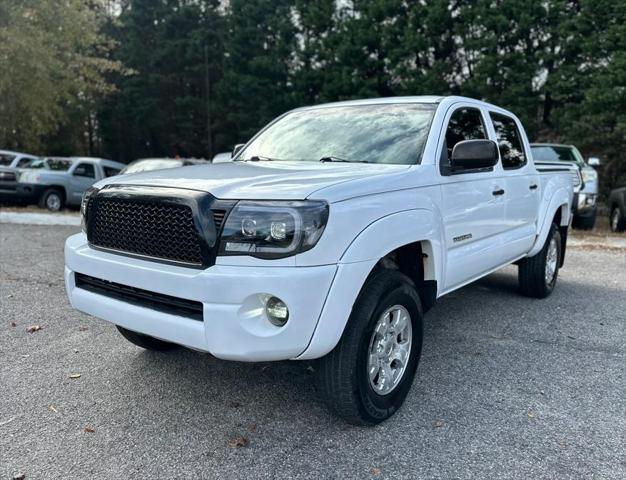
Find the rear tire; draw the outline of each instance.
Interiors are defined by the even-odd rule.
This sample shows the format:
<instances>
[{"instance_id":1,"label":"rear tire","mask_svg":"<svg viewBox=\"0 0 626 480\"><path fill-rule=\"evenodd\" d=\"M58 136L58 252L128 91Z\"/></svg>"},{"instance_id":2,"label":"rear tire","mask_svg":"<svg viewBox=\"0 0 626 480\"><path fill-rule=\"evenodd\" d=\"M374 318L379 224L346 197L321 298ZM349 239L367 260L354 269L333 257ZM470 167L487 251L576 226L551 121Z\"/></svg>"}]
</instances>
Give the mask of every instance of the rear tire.
<instances>
[{"instance_id":1,"label":"rear tire","mask_svg":"<svg viewBox=\"0 0 626 480\"><path fill-rule=\"evenodd\" d=\"M337 346L317 363L316 378L318 389L331 410L353 425L372 425L380 423L394 414L402 405L411 387L421 353L423 333L422 320L422 309L419 296L412 281L400 272L393 270L380 270L371 276L358 296L343 334Z\"/></svg>"},{"instance_id":2,"label":"rear tire","mask_svg":"<svg viewBox=\"0 0 626 480\"><path fill-rule=\"evenodd\" d=\"M558 273L562 251L562 245L561 236L557 225L553 223L544 245L540 252L534 256L522 259L518 265L518 276L521 294L536 298L545 298L551 294L557 281Z\"/></svg>"},{"instance_id":3,"label":"rear tire","mask_svg":"<svg viewBox=\"0 0 626 480\"><path fill-rule=\"evenodd\" d=\"M53 188L45 190L40 199L39 204L40 208L46 208L51 211L59 211L63 209L65 201L63 193L59 190Z\"/></svg>"},{"instance_id":4,"label":"rear tire","mask_svg":"<svg viewBox=\"0 0 626 480\"><path fill-rule=\"evenodd\" d=\"M151 351L169 351L178 348L178 345L160 340L150 336L131 331L120 326L116 326L118 330L124 338L135 345Z\"/></svg>"},{"instance_id":5,"label":"rear tire","mask_svg":"<svg viewBox=\"0 0 626 480\"><path fill-rule=\"evenodd\" d=\"M623 215L619 206L615 206L612 210L610 220L609 222L611 231L616 233L623 232L626 228L626 220L625 215Z\"/></svg>"}]
</instances>

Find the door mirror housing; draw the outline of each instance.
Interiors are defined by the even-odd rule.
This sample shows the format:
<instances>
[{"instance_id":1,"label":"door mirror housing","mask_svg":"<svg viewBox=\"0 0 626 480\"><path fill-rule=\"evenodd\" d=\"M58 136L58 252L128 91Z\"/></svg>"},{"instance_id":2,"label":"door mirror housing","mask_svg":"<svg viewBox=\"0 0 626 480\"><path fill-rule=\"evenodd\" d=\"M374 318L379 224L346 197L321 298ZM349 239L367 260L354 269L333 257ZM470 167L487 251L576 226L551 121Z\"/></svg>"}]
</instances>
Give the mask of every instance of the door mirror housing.
<instances>
[{"instance_id":1,"label":"door mirror housing","mask_svg":"<svg viewBox=\"0 0 626 480\"><path fill-rule=\"evenodd\" d=\"M236 144L233 149L232 157L235 157L241 150L245 145L245 144L241 143L243 144Z\"/></svg>"},{"instance_id":2,"label":"door mirror housing","mask_svg":"<svg viewBox=\"0 0 626 480\"><path fill-rule=\"evenodd\" d=\"M601 162L599 158L595 157L589 157L587 162L589 166L593 167L597 167L601 165Z\"/></svg>"},{"instance_id":3,"label":"door mirror housing","mask_svg":"<svg viewBox=\"0 0 626 480\"><path fill-rule=\"evenodd\" d=\"M450 164L452 171L481 169L486 168L490 168L496 165L498 161L498 148L495 142L490 140L479 139L477 140L467 140L459 142L453 148Z\"/></svg>"}]
</instances>

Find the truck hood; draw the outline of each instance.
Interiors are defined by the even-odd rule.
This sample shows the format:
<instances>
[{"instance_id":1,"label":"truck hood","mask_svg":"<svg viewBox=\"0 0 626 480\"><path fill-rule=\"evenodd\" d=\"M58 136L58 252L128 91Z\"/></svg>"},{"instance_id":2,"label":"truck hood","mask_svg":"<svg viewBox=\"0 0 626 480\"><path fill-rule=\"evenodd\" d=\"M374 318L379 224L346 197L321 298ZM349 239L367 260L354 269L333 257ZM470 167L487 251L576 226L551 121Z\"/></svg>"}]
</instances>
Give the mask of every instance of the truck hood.
<instances>
[{"instance_id":1,"label":"truck hood","mask_svg":"<svg viewBox=\"0 0 626 480\"><path fill-rule=\"evenodd\" d=\"M346 163L288 162L231 162L192 166L111 177L97 184L97 188L106 185L128 185L182 188L205 191L221 199L265 199L300 200L305 199L313 193L326 187L353 180L407 171L410 166L405 165Z\"/></svg>"}]
</instances>

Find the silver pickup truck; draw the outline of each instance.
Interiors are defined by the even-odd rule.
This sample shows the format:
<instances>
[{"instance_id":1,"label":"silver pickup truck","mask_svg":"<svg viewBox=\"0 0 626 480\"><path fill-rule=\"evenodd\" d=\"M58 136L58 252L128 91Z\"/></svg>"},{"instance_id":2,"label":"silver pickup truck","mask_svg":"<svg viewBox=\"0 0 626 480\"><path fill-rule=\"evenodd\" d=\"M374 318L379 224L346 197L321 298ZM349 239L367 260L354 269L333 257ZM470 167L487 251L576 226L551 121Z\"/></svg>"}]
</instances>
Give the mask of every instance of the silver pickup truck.
<instances>
[{"instance_id":1,"label":"silver pickup truck","mask_svg":"<svg viewBox=\"0 0 626 480\"><path fill-rule=\"evenodd\" d=\"M51 157L33 161L28 167L20 172L12 195L16 201L30 203L38 203L40 207L59 212L66 205L79 206L84 192L96 182L118 174L125 165L117 162L98 158L84 157L71 157L67 158Z\"/></svg>"}]
</instances>

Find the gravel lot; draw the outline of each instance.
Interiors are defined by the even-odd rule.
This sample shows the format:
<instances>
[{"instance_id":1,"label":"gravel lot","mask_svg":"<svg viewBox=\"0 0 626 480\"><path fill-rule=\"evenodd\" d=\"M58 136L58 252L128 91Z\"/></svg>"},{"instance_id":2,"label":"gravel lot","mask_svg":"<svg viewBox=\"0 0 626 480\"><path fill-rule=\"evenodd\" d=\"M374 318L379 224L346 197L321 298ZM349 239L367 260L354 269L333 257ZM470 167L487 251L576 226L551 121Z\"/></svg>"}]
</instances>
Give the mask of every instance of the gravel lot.
<instances>
[{"instance_id":1,"label":"gravel lot","mask_svg":"<svg viewBox=\"0 0 626 480\"><path fill-rule=\"evenodd\" d=\"M220 361L207 355L183 350L167 354L147 353L125 341L112 325L73 311L66 300L62 278L64 239L78 227L0 225L0 479L23 473L28 478L410 478L573 478L626 478L626 251L571 248L554 295L546 300L532 300L516 295L516 270L513 266L441 299L427 316L423 355L414 386L403 409L391 420L371 430L347 426L327 412L310 381L309 364L294 362L246 364ZM249 443L244 447L232 447L232 440L241 434ZM41 325L41 331L27 333L29 325Z\"/></svg>"}]
</instances>

